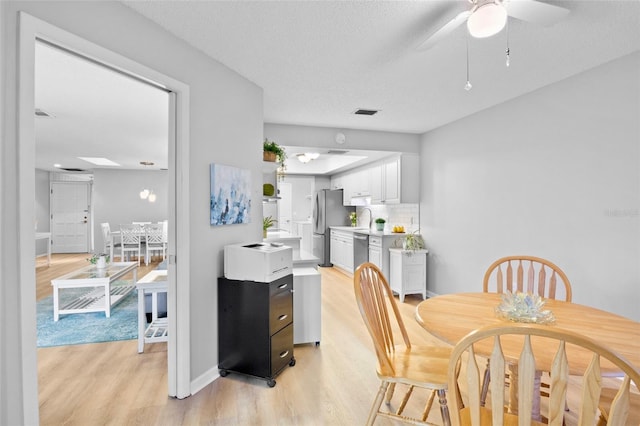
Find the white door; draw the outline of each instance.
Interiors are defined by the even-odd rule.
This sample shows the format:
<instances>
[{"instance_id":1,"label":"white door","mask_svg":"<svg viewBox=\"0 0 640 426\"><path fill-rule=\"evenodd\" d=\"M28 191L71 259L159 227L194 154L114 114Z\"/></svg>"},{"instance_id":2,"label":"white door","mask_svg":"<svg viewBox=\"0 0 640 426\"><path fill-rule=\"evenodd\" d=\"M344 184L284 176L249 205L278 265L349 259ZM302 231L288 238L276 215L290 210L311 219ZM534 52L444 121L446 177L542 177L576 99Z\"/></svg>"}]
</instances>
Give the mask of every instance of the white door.
<instances>
[{"instance_id":1,"label":"white door","mask_svg":"<svg viewBox=\"0 0 640 426\"><path fill-rule=\"evenodd\" d=\"M292 187L291 183L278 183L278 190L280 199L278 202L278 222L277 227L282 230L292 232Z\"/></svg>"},{"instance_id":2,"label":"white door","mask_svg":"<svg viewBox=\"0 0 640 426\"><path fill-rule=\"evenodd\" d=\"M50 203L51 217L52 253L85 253L89 251L89 240L90 182L53 182L51 188Z\"/></svg>"}]
</instances>

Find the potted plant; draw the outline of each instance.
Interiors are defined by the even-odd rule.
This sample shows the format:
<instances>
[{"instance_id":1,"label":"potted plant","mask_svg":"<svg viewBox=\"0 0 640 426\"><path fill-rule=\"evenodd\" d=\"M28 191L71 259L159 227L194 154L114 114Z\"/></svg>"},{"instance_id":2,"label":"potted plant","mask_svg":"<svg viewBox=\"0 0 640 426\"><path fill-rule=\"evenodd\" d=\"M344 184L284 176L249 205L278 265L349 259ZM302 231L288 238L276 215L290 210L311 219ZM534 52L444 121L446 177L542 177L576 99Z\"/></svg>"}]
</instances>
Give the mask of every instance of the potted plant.
<instances>
[{"instance_id":1,"label":"potted plant","mask_svg":"<svg viewBox=\"0 0 640 426\"><path fill-rule=\"evenodd\" d=\"M355 212L350 212L349 215L349 217L351 224L352 227L356 227L357 223L357 213Z\"/></svg>"},{"instance_id":2,"label":"potted plant","mask_svg":"<svg viewBox=\"0 0 640 426\"><path fill-rule=\"evenodd\" d=\"M272 227L276 221L276 220L271 217L273 216L263 217L263 238L267 238L267 232L268 228Z\"/></svg>"},{"instance_id":3,"label":"potted plant","mask_svg":"<svg viewBox=\"0 0 640 426\"><path fill-rule=\"evenodd\" d=\"M385 226L386 220L382 218L376 218L375 220L376 226L376 230L379 231L383 231Z\"/></svg>"},{"instance_id":4,"label":"potted plant","mask_svg":"<svg viewBox=\"0 0 640 426\"><path fill-rule=\"evenodd\" d=\"M417 234L417 231L406 235L403 241L403 249L406 250L413 251L420 250L424 248L424 241L421 235Z\"/></svg>"},{"instance_id":5,"label":"potted plant","mask_svg":"<svg viewBox=\"0 0 640 426\"><path fill-rule=\"evenodd\" d=\"M100 253L93 253L90 258L86 259L92 264L95 265L99 269L105 269L110 260L110 256L108 254Z\"/></svg>"},{"instance_id":6,"label":"potted plant","mask_svg":"<svg viewBox=\"0 0 640 426\"><path fill-rule=\"evenodd\" d=\"M275 142L269 140L265 138L263 145L263 161L276 162L280 163L282 167L287 157L285 149L280 146Z\"/></svg>"}]
</instances>

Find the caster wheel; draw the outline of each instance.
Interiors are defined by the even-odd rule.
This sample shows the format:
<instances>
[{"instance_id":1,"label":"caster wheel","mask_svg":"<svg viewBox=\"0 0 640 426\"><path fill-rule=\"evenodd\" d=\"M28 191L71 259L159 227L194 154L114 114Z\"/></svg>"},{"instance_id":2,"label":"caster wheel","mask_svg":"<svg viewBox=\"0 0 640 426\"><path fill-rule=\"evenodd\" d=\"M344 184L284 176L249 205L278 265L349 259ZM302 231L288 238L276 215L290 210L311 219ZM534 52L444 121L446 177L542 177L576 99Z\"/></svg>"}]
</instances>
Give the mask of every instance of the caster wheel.
<instances>
[{"instance_id":1,"label":"caster wheel","mask_svg":"<svg viewBox=\"0 0 640 426\"><path fill-rule=\"evenodd\" d=\"M276 383L277 382L273 379L269 379L267 382L267 385L272 388L275 387Z\"/></svg>"},{"instance_id":2,"label":"caster wheel","mask_svg":"<svg viewBox=\"0 0 640 426\"><path fill-rule=\"evenodd\" d=\"M289 361L289 366L291 366L291 367L295 366L296 362L295 358L292 358L290 362Z\"/></svg>"},{"instance_id":3,"label":"caster wheel","mask_svg":"<svg viewBox=\"0 0 640 426\"><path fill-rule=\"evenodd\" d=\"M230 373L226 370L220 370L219 373L221 377L225 377Z\"/></svg>"},{"instance_id":4,"label":"caster wheel","mask_svg":"<svg viewBox=\"0 0 640 426\"><path fill-rule=\"evenodd\" d=\"M317 342L316 340L315 345L317 348L320 344L320 342L318 341Z\"/></svg>"}]
</instances>

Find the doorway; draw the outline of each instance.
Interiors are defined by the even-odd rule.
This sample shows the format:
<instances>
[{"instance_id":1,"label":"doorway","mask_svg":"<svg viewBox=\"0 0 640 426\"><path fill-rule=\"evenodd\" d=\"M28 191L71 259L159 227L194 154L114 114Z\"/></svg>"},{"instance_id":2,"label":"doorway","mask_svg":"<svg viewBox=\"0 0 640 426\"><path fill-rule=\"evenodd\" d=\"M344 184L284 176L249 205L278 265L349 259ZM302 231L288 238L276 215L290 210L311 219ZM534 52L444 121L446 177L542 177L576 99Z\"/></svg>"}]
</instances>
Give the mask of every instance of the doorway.
<instances>
[{"instance_id":1,"label":"doorway","mask_svg":"<svg viewBox=\"0 0 640 426\"><path fill-rule=\"evenodd\" d=\"M189 114L188 100L190 88L183 83L20 11L18 58L19 69L23 71L18 92L18 169L19 181L18 185L20 217L25 219L19 221L19 238L20 276L24 277L19 288L21 300L33 301L22 306L18 320L24 339L20 349L24 367L22 380L26 420L37 420L38 404L37 391L36 349L28 344L31 340L35 341L35 296L33 287L35 283L33 223L34 212L33 199L34 187L34 154L35 150L34 125L34 80L32 71L35 64L35 44L37 38L86 55L118 70L127 70L134 76L159 85L170 92L169 164L169 230L168 265L169 311L174 313L169 319L168 368L169 396L183 398L190 395L190 351L188 306L189 296L189 271L188 230L189 180L183 177L179 182L175 175L187 175L189 142L187 122ZM179 252L182 267L178 267L176 259ZM177 281L181 283L180 287L175 286Z\"/></svg>"}]
</instances>

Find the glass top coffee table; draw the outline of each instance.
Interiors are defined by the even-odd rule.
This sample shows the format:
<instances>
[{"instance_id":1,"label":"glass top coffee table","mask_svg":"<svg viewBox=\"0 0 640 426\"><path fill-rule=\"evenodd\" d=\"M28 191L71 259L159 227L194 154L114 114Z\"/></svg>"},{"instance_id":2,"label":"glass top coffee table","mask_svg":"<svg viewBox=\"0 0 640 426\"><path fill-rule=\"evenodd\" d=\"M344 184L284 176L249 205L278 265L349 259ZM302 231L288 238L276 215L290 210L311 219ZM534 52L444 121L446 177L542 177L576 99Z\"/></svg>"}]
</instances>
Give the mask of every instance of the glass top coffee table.
<instances>
[{"instance_id":1,"label":"glass top coffee table","mask_svg":"<svg viewBox=\"0 0 640 426\"><path fill-rule=\"evenodd\" d=\"M100 269L93 264L62 276L51 281L53 288L53 305L54 321L58 321L60 314L69 314L93 312L105 312L106 317L110 317L111 308L134 290L137 279L138 262L116 262L108 264L106 268ZM60 306L60 290L65 289L76 289L79 288L87 288L87 291ZM113 285L114 281L126 275L133 271L133 280L131 285Z\"/></svg>"}]
</instances>

